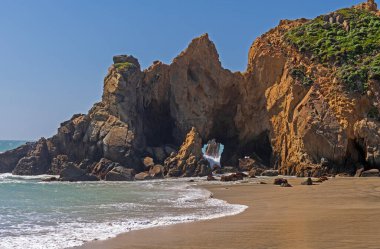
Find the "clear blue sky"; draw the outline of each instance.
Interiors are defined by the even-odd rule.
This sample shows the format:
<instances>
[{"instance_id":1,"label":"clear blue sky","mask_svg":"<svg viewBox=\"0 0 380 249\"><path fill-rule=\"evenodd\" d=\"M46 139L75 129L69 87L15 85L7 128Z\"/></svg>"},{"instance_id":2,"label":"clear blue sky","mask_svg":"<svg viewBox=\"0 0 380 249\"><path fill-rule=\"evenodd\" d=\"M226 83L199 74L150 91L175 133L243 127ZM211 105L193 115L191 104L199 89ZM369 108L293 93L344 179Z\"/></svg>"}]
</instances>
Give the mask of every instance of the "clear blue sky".
<instances>
[{"instance_id":1,"label":"clear blue sky","mask_svg":"<svg viewBox=\"0 0 380 249\"><path fill-rule=\"evenodd\" d=\"M138 58L143 68L148 67L155 59L168 63L195 37L207 32L218 48L223 66L234 71L242 71L246 67L248 49L255 38L278 24L280 19L310 18L336 9L359 3L359 0L273 0L269 1L241 0L193 0L189 1L175 0L45 0L0 0L0 139L24 139L33 140L43 136L48 137L54 134L60 123L68 119L75 113L86 113L93 103L100 100L102 89L103 79L112 60L112 56L118 54L131 54Z\"/></svg>"}]
</instances>

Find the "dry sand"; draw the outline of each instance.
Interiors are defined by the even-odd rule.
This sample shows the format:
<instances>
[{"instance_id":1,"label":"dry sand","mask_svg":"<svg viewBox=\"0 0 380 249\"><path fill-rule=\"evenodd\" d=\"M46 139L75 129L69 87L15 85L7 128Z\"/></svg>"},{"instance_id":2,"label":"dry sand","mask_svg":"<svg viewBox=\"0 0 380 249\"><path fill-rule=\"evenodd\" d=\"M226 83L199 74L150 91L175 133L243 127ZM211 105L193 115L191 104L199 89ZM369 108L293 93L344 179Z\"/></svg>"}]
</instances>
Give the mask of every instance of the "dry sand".
<instances>
[{"instance_id":1,"label":"dry sand","mask_svg":"<svg viewBox=\"0 0 380 249\"><path fill-rule=\"evenodd\" d=\"M300 179L291 179L292 188L284 188L272 185L244 184L229 186L218 185L204 186L214 193L214 198L222 199L232 203L243 204L249 206L246 211L238 215L211 220L129 232L110 240L91 242L80 248L89 249L152 249L156 248L165 249L179 248L188 249L192 248L207 249L212 248L219 249L223 248L292 249L362 248L369 249L380 249L380 178L335 178L319 185L309 186L300 186Z\"/></svg>"}]
</instances>

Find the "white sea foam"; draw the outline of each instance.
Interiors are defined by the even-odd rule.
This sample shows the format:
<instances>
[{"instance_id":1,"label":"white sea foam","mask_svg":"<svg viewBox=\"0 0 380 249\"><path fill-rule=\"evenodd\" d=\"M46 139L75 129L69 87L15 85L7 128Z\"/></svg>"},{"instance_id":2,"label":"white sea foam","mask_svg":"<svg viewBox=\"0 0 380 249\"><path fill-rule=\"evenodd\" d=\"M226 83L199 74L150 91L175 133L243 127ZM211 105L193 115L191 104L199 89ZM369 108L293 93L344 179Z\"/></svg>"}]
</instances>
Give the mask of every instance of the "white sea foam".
<instances>
[{"instance_id":1,"label":"white sea foam","mask_svg":"<svg viewBox=\"0 0 380 249\"><path fill-rule=\"evenodd\" d=\"M55 183L48 185L41 185L34 183L33 187L41 188L45 191L55 188L60 189L57 194L61 193L60 191L77 192L83 189L101 193L103 189L111 188L110 193L117 189L121 191L130 191L133 198L140 197L140 201L131 201L108 203L76 203L63 207L57 206L52 213L43 213L39 210L29 210L26 214L20 213L26 210L0 215L0 249L22 248L41 249L47 248L52 249L58 249L77 246L89 241L107 239L128 231L189 222L212 219L226 216L235 215L244 211L248 207L241 205L234 205L221 200L210 198L211 194L209 191L193 186L181 179L176 180L159 180L147 182L119 183ZM84 217L90 211L98 215L116 213L108 220L95 221ZM47 176L39 177L23 178L24 182L37 179L42 179ZM29 221L14 223L14 220L24 217ZM13 176L2 174L0 179L13 178ZM128 215L128 211L140 210L135 214ZM141 191L141 196L137 195L136 191ZM104 196L108 197L108 191Z\"/></svg>"}]
</instances>

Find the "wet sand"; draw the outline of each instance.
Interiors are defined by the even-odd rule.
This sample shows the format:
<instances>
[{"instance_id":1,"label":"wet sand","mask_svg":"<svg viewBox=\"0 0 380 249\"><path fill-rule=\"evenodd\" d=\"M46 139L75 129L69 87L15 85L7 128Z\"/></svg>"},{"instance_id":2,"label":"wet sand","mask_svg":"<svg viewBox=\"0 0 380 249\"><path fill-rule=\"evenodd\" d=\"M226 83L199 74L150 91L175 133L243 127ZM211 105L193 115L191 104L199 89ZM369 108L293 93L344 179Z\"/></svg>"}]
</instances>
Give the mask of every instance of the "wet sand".
<instances>
[{"instance_id":1,"label":"wet sand","mask_svg":"<svg viewBox=\"0 0 380 249\"><path fill-rule=\"evenodd\" d=\"M204 186L213 193L215 198L226 200L230 203L249 205L247 210L239 215L204 221L169 226L129 232L112 239L104 241L97 241L85 244L81 249L155 249L172 249L176 248L191 249L213 249L230 248L243 249L247 248L264 249L314 249L337 248L353 248L380 249L380 178L335 178L319 185L309 186L300 186L300 179L292 179L288 181L295 187L289 188L284 188L270 184L265 185L253 184L243 184L227 186L219 185Z\"/></svg>"}]
</instances>

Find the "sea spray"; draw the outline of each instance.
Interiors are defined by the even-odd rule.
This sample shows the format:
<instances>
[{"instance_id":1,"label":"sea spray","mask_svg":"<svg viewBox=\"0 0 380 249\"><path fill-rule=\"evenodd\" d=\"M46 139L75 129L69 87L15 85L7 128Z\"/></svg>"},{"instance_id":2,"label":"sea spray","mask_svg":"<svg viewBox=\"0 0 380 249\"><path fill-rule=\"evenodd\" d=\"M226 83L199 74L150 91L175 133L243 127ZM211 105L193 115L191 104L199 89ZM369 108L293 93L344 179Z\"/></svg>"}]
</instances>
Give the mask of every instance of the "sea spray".
<instances>
[{"instance_id":1,"label":"sea spray","mask_svg":"<svg viewBox=\"0 0 380 249\"><path fill-rule=\"evenodd\" d=\"M221 156L224 150L224 145L220 143L217 143L215 139L212 139L202 148L203 156L209 163L211 168L219 167L220 169L221 165L220 160L221 160Z\"/></svg>"}]
</instances>

